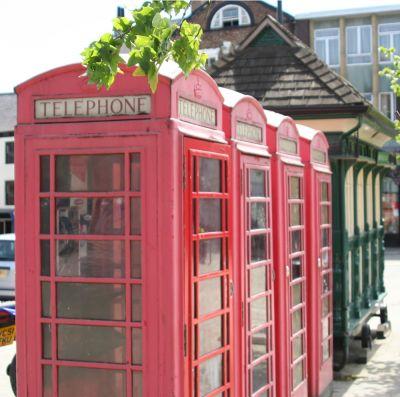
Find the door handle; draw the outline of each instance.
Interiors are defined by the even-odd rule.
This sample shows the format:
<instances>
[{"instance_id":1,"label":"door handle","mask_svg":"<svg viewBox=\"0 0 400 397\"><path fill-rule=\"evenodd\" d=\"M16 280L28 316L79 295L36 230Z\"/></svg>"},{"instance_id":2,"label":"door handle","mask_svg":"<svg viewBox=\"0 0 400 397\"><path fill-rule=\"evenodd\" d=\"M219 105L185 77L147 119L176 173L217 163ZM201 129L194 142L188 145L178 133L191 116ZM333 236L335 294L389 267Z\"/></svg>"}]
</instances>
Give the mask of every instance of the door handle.
<instances>
[{"instance_id":1,"label":"door handle","mask_svg":"<svg viewBox=\"0 0 400 397\"><path fill-rule=\"evenodd\" d=\"M286 276L289 277L290 277L290 269L289 265L286 265Z\"/></svg>"}]
</instances>

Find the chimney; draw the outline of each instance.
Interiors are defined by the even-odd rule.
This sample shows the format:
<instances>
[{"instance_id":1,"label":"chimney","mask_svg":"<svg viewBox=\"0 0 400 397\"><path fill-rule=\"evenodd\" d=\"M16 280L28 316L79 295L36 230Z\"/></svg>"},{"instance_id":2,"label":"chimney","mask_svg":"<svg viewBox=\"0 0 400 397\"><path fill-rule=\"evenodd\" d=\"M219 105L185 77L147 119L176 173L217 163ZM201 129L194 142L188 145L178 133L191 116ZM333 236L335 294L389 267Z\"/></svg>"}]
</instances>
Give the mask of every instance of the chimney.
<instances>
[{"instance_id":1,"label":"chimney","mask_svg":"<svg viewBox=\"0 0 400 397\"><path fill-rule=\"evenodd\" d=\"M191 3L191 11L192 13L197 9L204 3L208 0L198 1L194 1L192 0Z\"/></svg>"},{"instance_id":2,"label":"chimney","mask_svg":"<svg viewBox=\"0 0 400 397\"><path fill-rule=\"evenodd\" d=\"M282 4L282 0L278 0L277 9L277 19L279 23L283 24L283 17Z\"/></svg>"}]
</instances>

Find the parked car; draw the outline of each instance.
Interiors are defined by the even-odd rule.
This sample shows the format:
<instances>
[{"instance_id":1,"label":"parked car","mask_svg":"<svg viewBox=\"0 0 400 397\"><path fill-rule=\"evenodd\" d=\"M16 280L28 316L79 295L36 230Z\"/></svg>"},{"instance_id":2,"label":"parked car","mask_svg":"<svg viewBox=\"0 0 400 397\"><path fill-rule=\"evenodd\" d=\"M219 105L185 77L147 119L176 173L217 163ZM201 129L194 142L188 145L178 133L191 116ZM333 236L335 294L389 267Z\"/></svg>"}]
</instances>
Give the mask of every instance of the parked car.
<instances>
[{"instance_id":1,"label":"parked car","mask_svg":"<svg viewBox=\"0 0 400 397\"><path fill-rule=\"evenodd\" d=\"M0 300L15 300L15 234L0 234Z\"/></svg>"},{"instance_id":2,"label":"parked car","mask_svg":"<svg viewBox=\"0 0 400 397\"><path fill-rule=\"evenodd\" d=\"M0 347L8 345L13 343L15 339L15 304L10 304L4 305L3 303L0 307ZM10 378L11 388L16 396L16 356L14 355L12 362L8 365L7 370L7 374Z\"/></svg>"}]
</instances>

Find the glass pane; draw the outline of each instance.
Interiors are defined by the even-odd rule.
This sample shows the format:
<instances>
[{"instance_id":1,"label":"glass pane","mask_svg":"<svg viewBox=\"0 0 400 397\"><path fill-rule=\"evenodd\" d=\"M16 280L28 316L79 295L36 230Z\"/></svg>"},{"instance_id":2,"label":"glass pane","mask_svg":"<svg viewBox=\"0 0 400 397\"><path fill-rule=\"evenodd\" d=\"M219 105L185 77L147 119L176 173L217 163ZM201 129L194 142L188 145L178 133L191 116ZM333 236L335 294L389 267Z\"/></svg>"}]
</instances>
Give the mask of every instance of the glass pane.
<instances>
[{"instance_id":1,"label":"glass pane","mask_svg":"<svg viewBox=\"0 0 400 397\"><path fill-rule=\"evenodd\" d=\"M208 360L199 365L200 373L200 395L201 397L205 396L214 390L222 386L222 382L223 380L222 376L223 366L223 362L222 355L219 355Z\"/></svg>"},{"instance_id":2,"label":"glass pane","mask_svg":"<svg viewBox=\"0 0 400 397\"><path fill-rule=\"evenodd\" d=\"M215 278L202 281L198 282L199 296L199 315L201 316L213 312L222 308L222 299L221 278Z\"/></svg>"},{"instance_id":3,"label":"glass pane","mask_svg":"<svg viewBox=\"0 0 400 397\"><path fill-rule=\"evenodd\" d=\"M302 232L301 230L291 231L291 252L293 253L302 251Z\"/></svg>"},{"instance_id":4,"label":"glass pane","mask_svg":"<svg viewBox=\"0 0 400 397\"><path fill-rule=\"evenodd\" d=\"M60 367L58 371L58 379L59 397L84 396L109 397L113 396L126 397L126 375L125 371L119 370L113 370L92 368L70 367Z\"/></svg>"},{"instance_id":5,"label":"glass pane","mask_svg":"<svg viewBox=\"0 0 400 397\"><path fill-rule=\"evenodd\" d=\"M364 26L360 28L361 32L361 53L365 54L371 52L371 27L369 26Z\"/></svg>"},{"instance_id":6,"label":"glass pane","mask_svg":"<svg viewBox=\"0 0 400 397\"><path fill-rule=\"evenodd\" d=\"M50 359L52 358L51 341L51 325L49 324L42 324L42 357L46 359Z\"/></svg>"},{"instance_id":7,"label":"glass pane","mask_svg":"<svg viewBox=\"0 0 400 397\"><path fill-rule=\"evenodd\" d=\"M113 241L63 240L58 240L56 243L56 275L66 277L83 277L114 278L121 278L125 276L125 253L123 241Z\"/></svg>"},{"instance_id":8,"label":"glass pane","mask_svg":"<svg viewBox=\"0 0 400 397\"><path fill-rule=\"evenodd\" d=\"M215 318L205 321L199 324L199 328L200 356L202 356L215 350L222 347L223 340L222 339L222 317L220 316Z\"/></svg>"},{"instance_id":9,"label":"glass pane","mask_svg":"<svg viewBox=\"0 0 400 397\"><path fill-rule=\"evenodd\" d=\"M297 258L293 258L291 262L292 264L292 280L302 277L302 258L300 257L295 257Z\"/></svg>"},{"instance_id":10,"label":"glass pane","mask_svg":"<svg viewBox=\"0 0 400 397\"><path fill-rule=\"evenodd\" d=\"M322 293L324 294L328 292L329 292L330 288L329 278L329 274L325 274L324 276L323 274L322 285Z\"/></svg>"},{"instance_id":11,"label":"glass pane","mask_svg":"<svg viewBox=\"0 0 400 397\"><path fill-rule=\"evenodd\" d=\"M140 372L133 372L132 375L132 381L133 397L142 397L143 393L143 384L142 373Z\"/></svg>"},{"instance_id":12,"label":"glass pane","mask_svg":"<svg viewBox=\"0 0 400 397\"><path fill-rule=\"evenodd\" d=\"M292 333L293 335L299 331L303 328L302 323L303 323L302 318L302 309L300 309L293 312L292 317Z\"/></svg>"},{"instance_id":13,"label":"glass pane","mask_svg":"<svg viewBox=\"0 0 400 397\"><path fill-rule=\"evenodd\" d=\"M50 232L50 200L48 199L40 199L40 233L43 234L49 234Z\"/></svg>"},{"instance_id":14,"label":"glass pane","mask_svg":"<svg viewBox=\"0 0 400 397\"><path fill-rule=\"evenodd\" d=\"M357 38L357 27L348 27L347 30L346 40L347 44L347 54L354 54L358 53Z\"/></svg>"},{"instance_id":15,"label":"glass pane","mask_svg":"<svg viewBox=\"0 0 400 397\"><path fill-rule=\"evenodd\" d=\"M379 35L379 46L382 46L386 48L390 48L390 35ZM381 52L379 52L380 61L384 62L390 60L390 56L388 57L384 54Z\"/></svg>"},{"instance_id":16,"label":"glass pane","mask_svg":"<svg viewBox=\"0 0 400 397\"><path fill-rule=\"evenodd\" d=\"M328 250L324 250L322 253L322 265L324 268L329 267L329 252Z\"/></svg>"},{"instance_id":17,"label":"glass pane","mask_svg":"<svg viewBox=\"0 0 400 397\"><path fill-rule=\"evenodd\" d=\"M140 165L140 160L141 154L139 153L134 153L130 155L131 175L131 191L135 192L139 192L141 190L141 186Z\"/></svg>"},{"instance_id":18,"label":"glass pane","mask_svg":"<svg viewBox=\"0 0 400 397\"><path fill-rule=\"evenodd\" d=\"M266 227L266 203L251 203L251 228L252 230L257 229L265 229Z\"/></svg>"},{"instance_id":19,"label":"glass pane","mask_svg":"<svg viewBox=\"0 0 400 397\"><path fill-rule=\"evenodd\" d=\"M262 267L253 268L249 270L250 276L250 295L253 296L266 291L267 289L267 270L265 266L260 266Z\"/></svg>"},{"instance_id":20,"label":"glass pane","mask_svg":"<svg viewBox=\"0 0 400 397\"><path fill-rule=\"evenodd\" d=\"M251 341L252 361L254 361L264 355L269 351L268 346L268 330L269 329L265 328L258 331L251 336Z\"/></svg>"},{"instance_id":21,"label":"glass pane","mask_svg":"<svg viewBox=\"0 0 400 397\"><path fill-rule=\"evenodd\" d=\"M297 387L303 380L303 366L304 360L302 360L294 366L293 371L293 389Z\"/></svg>"},{"instance_id":22,"label":"glass pane","mask_svg":"<svg viewBox=\"0 0 400 397\"><path fill-rule=\"evenodd\" d=\"M332 65L338 65L339 63L339 40L337 39L330 39L329 41L328 39L329 47L329 64Z\"/></svg>"},{"instance_id":23,"label":"glass pane","mask_svg":"<svg viewBox=\"0 0 400 397\"><path fill-rule=\"evenodd\" d=\"M395 49L395 55L399 55L400 51L400 33L398 33L393 35L393 46Z\"/></svg>"},{"instance_id":24,"label":"glass pane","mask_svg":"<svg viewBox=\"0 0 400 397\"><path fill-rule=\"evenodd\" d=\"M135 279L139 279L142 277L141 260L142 257L141 252L141 241L131 241L131 277Z\"/></svg>"},{"instance_id":25,"label":"glass pane","mask_svg":"<svg viewBox=\"0 0 400 397\"><path fill-rule=\"evenodd\" d=\"M61 192L105 192L120 191L124 190L124 154L103 154L101 155L84 155L56 156L56 191Z\"/></svg>"},{"instance_id":26,"label":"glass pane","mask_svg":"<svg viewBox=\"0 0 400 397\"><path fill-rule=\"evenodd\" d=\"M209 240L200 240L199 245L200 254L199 267L199 274L204 274L222 270L222 239L211 239Z\"/></svg>"},{"instance_id":27,"label":"glass pane","mask_svg":"<svg viewBox=\"0 0 400 397\"><path fill-rule=\"evenodd\" d=\"M143 343L143 336L142 329L140 328L133 328L132 331L132 359L133 365L142 365L143 363L142 349Z\"/></svg>"},{"instance_id":28,"label":"glass pane","mask_svg":"<svg viewBox=\"0 0 400 397\"><path fill-rule=\"evenodd\" d=\"M329 300L329 296L328 296L323 299L323 311L322 316L325 317L330 313Z\"/></svg>"},{"instance_id":29,"label":"glass pane","mask_svg":"<svg viewBox=\"0 0 400 397\"><path fill-rule=\"evenodd\" d=\"M293 339L292 344L293 353L293 357L292 361L294 361L303 355L304 350L303 343L303 334L298 336L297 336Z\"/></svg>"},{"instance_id":30,"label":"glass pane","mask_svg":"<svg viewBox=\"0 0 400 397\"><path fill-rule=\"evenodd\" d=\"M329 206L327 205L322 205L321 208L321 224L329 224Z\"/></svg>"},{"instance_id":31,"label":"glass pane","mask_svg":"<svg viewBox=\"0 0 400 397\"><path fill-rule=\"evenodd\" d=\"M302 285L303 284L299 283L292 286L292 306L295 306L303 302L302 293Z\"/></svg>"},{"instance_id":32,"label":"glass pane","mask_svg":"<svg viewBox=\"0 0 400 397\"><path fill-rule=\"evenodd\" d=\"M250 172L250 196L253 197L265 197L266 195L266 189L265 172L262 170L251 169Z\"/></svg>"},{"instance_id":33,"label":"glass pane","mask_svg":"<svg viewBox=\"0 0 400 397\"><path fill-rule=\"evenodd\" d=\"M315 50L319 58L325 62L329 62L328 61L326 58L326 53L325 48L326 44L325 40L316 40L315 43Z\"/></svg>"},{"instance_id":34,"label":"glass pane","mask_svg":"<svg viewBox=\"0 0 400 397\"><path fill-rule=\"evenodd\" d=\"M49 192L50 190L50 157L48 156L41 156L40 159L40 191L43 192Z\"/></svg>"},{"instance_id":35,"label":"glass pane","mask_svg":"<svg viewBox=\"0 0 400 397\"><path fill-rule=\"evenodd\" d=\"M266 252L266 235L264 234L260 234L262 235L257 235L251 236L251 261L252 263L264 260L266 260L267 257Z\"/></svg>"},{"instance_id":36,"label":"glass pane","mask_svg":"<svg viewBox=\"0 0 400 397\"><path fill-rule=\"evenodd\" d=\"M41 289L42 309L42 317L50 317L50 283L48 282L42 282L41 285Z\"/></svg>"},{"instance_id":37,"label":"glass pane","mask_svg":"<svg viewBox=\"0 0 400 397\"><path fill-rule=\"evenodd\" d=\"M290 199L300 199L301 197L301 190L300 181L301 183L300 177L296 177L292 176L290 178Z\"/></svg>"},{"instance_id":38,"label":"glass pane","mask_svg":"<svg viewBox=\"0 0 400 397\"><path fill-rule=\"evenodd\" d=\"M57 283L57 316L60 318L69 318L99 320L110 320L121 321L125 320L125 286L117 284L96 284L74 283Z\"/></svg>"},{"instance_id":39,"label":"glass pane","mask_svg":"<svg viewBox=\"0 0 400 397\"><path fill-rule=\"evenodd\" d=\"M48 365L42 366L43 370L42 378L43 380L43 397L51 397L53 396L52 377L52 367Z\"/></svg>"},{"instance_id":40,"label":"glass pane","mask_svg":"<svg viewBox=\"0 0 400 397\"><path fill-rule=\"evenodd\" d=\"M120 235L124 233L124 200L121 198L60 198L56 199L57 225L57 234L69 234Z\"/></svg>"},{"instance_id":41,"label":"glass pane","mask_svg":"<svg viewBox=\"0 0 400 397\"><path fill-rule=\"evenodd\" d=\"M132 288L132 321L137 322L141 322L142 320L142 286L140 285L133 285Z\"/></svg>"},{"instance_id":42,"label":"glass pane","mask_svg":"<svg viewBox=\"0 0 400 397\"><path fill-rule=\"evenodd\" d=\"M41 240L40 243L41 266L41 275L44 276L50 276L50 241L48 240Z\"/></svg>"},{"instance_id":43,"label":"glass pane","mask_svg":"<svg viewBox=\"0 0 400 397\"><path fill-rule=\"evenodd\" d=\"M321 185L321 201L329 201L329 196L328 183L324 182L322 182Z\"/></svg>"},{"instance_id":44,"label":"glass pane","mask_svg":"<svg viewBox=\"0 0 400 397\"><path fill-rule=\"evenodd\" d=\"M322 319L322 339L324 339L328 337L330 333L329 330L329 317L326 317Z\"/></svg>"},{"instance_id":45,"label":"glass pane","mask_svg":"<svg viewBox=\"0 0 400 397\"><path fill-rule=\"evenodd\" d=\"M260 326L265 324L266 323L268 318L267 307L267 299L266 297L262 297L251 302L250 305L251 324L251 328L253 329Z\"/></svg>"},{"instance_id":46,"label":"glass pane","mask_svg":"<svg viewBox=\"0 0 400 397\"><path fill-rule=\"evenodd\" d=\"M91 362L119 363L121 364L126 362L126 353L125 328L115 327L88 326L74 325L58 325L58 359L65 360Z\"/></svg>"},{"instance_id":47,"label":"glass pane","mask_svg":"<svg viewBox=\"0 0 400 397\"><path fill-rule=\"evenodd\" d=\"M322 246L325 247L329 247L329 229L325 228L323 229L322 230Z\"/></svg>"},{"instance_id":48,"label":"glass pane","mask_svg":"<svg viewBox=\"0 0 400 397\"><path fill-rule=\"evenodd\" d=\"M323 342L323 346L322 344L323 352L323 361L326 361L330 356L330 340L326 340L324 341Z\"/></svg>"},{"instance_id":49,"label":"glass pane","mask_svg":"<svg viewBox=\"0 0 400 397\"><path fill-rule=\"evenodd\" d=\"M207 158L200 158L200 192L221 192L221 161L219 160Z\"/></svg>"},{"instance_id":50,"label":"glass pane","mask_svg":"<svg viewBox=\"0 0 400 397\"><path fill-rule=\"evenodd\" d=\"M290 207L290 225L292 226L301 225L301 204L291 204Z\"/></svg>"},{"instance_id":51,"label":"glass pane","mask_svg":"<svg viewBox=\"0 0 400 397\"><path fill-rule=\"evenodd\" d=\"M199 212L200 210L200 233L219 231L221 231L221 199L200 199Z\"/></svg>"},{"instance_id":52,"label":"glass pane","mask_svg":"<svg viewBox=\"0 0 400 397\"><path fill-rule=\"evenodd\" d=\"M253 389L253 393L254 393L260 389L268 384L268 370L267 363L266 361L262 361L262 362L256 365L252 370Z\"/></svg>"},{"instance_id":53,"label":"glass pane","mask_svg":"<svg viewBox=\"0 0 400 397\"><path fill-rule=\"evenodd\" d=\"M134 235L140 235L141 233L141 199L139 198L132 198L131 201L131 234Z\"/></svg>"}]
</instances>

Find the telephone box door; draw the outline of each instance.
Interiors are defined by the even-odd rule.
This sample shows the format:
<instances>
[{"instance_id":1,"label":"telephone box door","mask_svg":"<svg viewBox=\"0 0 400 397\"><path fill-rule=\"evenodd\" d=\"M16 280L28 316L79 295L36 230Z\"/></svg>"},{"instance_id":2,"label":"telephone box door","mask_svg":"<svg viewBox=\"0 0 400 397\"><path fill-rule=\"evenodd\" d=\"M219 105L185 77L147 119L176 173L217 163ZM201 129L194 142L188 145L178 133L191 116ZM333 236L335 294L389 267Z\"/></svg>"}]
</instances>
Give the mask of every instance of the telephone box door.
<instances>
[{"instance_id":1,"label":"telephone box door","mask_svg":"<svg viewBox=\"0 0 400 397\"><path fill-rule=\"evenodd\" d=\"M318 201L317 199L319 216L319 227L318 258L320 298L319 302L320 326L319 335L320 379L319 392L322 393L328 386L332 380L333 363L332 359L333 339L332 331L333 327L332 306L332 242L331 229L332 225L331 216L331 179L330 175L318 174L317 178L318 182Z\"/></svg>"},{"instance_id":2,"label":"telephone box door","mask_svg":"<svg viewBox=\"0 0 400 397\"><path fill-rule=\"evenodd\" d=\"M231 219L230 165L231 157L229 147L223 145L193 139L185 138L184 161L185 172L184 181L185 245L185 262L184 266L185 282L185 353L186 357L185 388L185 396L196 397L214 396L233 397L233 356L232 349L233 337L232 308L234 288L232 278Z\"/></svg>"},{"instance_id":3,"label":"telephone box door","mask_svg":"<svg viewBox=\"0 0 400 397\"><path fill-rule=\"evenodd\" d=\"M156 204L156 159L149 153L156 143L153 137L40 139L27 141L27 164L32 164L26 170L28 183L27 190L34 193L26 204L26 220L24 228L25 262L21 277L26 287L21 289L20 302L25 301L27 324L26 352L17 357L25 368L27 381L21 385L24 395L60 397L79 395L90 397L129 396L157 396L158 392L154 380L157 372L155 323L153 302L157 302L155 283L150 283L149 278L155 276L156 252L144 247L156 247L155 210Z\"/></svg>"},{"instance_id":4,"label":"telephone box door","mask_svg":"<svg viewBox=\"0 0 400 397\"><path fill-rule=\"evenodd\" d=\"M306 303L305 240L305 230L304 223L305 219L304 196L304 175L303 170L296 167L288 167L286 172L287 204L288 247L287 258L288 263L286 270L287 281L289 348L289 358L291 394L292 397L307 397L307 366L306 362L307 358L306 339Z\"/></svg>"},{"instance_id":5,"label":"telephone box door","mask_svg":"<svg viewBox=\"0 0 400 397\"><path fill-rule=\"evenodd\" d=\"M274 276L272 258L272 234L270 172L269 160L265 158L241 155L241 190L242 194L241 213L242 226L241 241L242 250L240 267L241 275L243 296L242 300L243 320L243 347L244 366L246 370L245 397L262 396L275 397L275 348L274 325Z\"/></svg>"}]
</instances>

